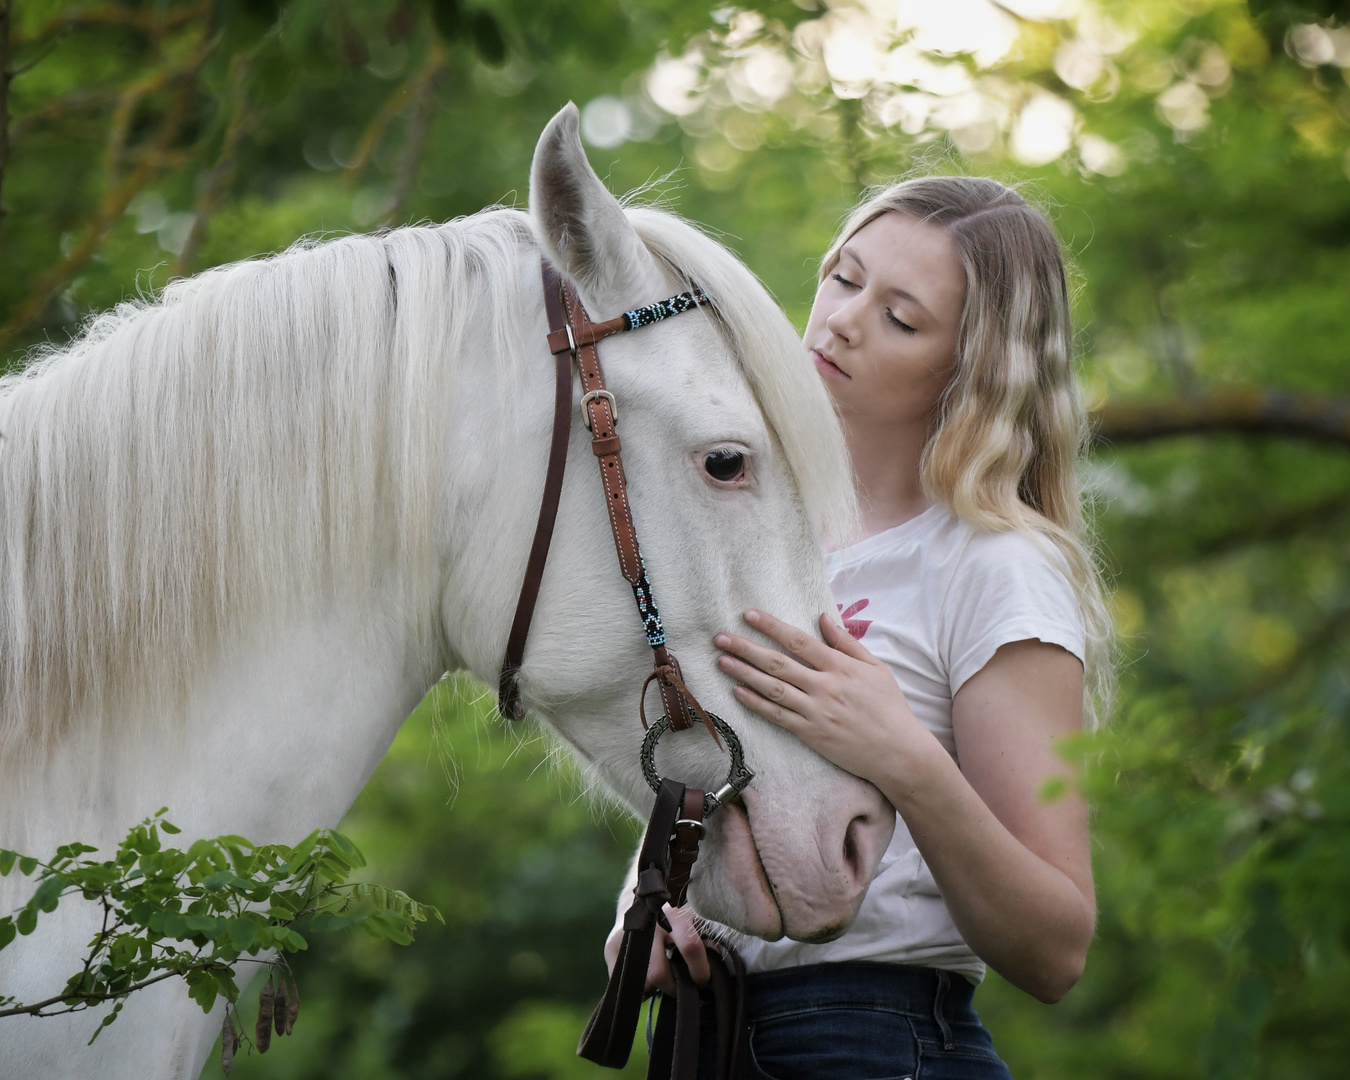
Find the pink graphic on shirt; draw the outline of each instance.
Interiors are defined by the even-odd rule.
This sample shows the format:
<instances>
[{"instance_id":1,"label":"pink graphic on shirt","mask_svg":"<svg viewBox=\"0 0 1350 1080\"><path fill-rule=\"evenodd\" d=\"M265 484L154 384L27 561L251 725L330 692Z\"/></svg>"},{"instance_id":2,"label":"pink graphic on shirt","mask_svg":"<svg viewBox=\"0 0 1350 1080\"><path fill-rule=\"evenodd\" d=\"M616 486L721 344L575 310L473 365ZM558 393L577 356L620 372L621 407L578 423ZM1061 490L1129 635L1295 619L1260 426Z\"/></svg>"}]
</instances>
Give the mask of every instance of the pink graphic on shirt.
<instances>
[{"instance_id":1,"label":"pink graphic on shirt","mask_svg":"<svg viewBox=\"0 0 1350 1080\"><path fill-rule=\"evenodd\" d=\"M872 620L858 619L852 617L869 605L869 599L862 599L852 604L845 610L842 604L837 605L840 611L844 627L855 640L861 640L872 623Z\"/></svg>"}]
</instances>

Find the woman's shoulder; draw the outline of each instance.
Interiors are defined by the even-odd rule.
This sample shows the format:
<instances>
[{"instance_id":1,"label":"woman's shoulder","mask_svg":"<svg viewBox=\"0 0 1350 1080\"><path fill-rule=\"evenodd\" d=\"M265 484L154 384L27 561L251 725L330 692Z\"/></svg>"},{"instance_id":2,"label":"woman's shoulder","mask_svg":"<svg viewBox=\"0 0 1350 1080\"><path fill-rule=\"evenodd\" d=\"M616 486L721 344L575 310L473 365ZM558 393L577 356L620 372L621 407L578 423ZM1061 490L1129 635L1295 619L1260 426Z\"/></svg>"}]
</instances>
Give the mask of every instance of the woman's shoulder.
<instances>
[{"instance_id":1,"label":"woman's shoulder","mask_svg":"<svg viewBox=\"0 0 1350 1080\"><path fill-rule=\"evenodd\" d=\"M1048 535L1024 527L994 531L982 530L963 522L967 533L958 559L963 567L975 571L1005 571L1013 568L1049 573L1068 579L1070 570L1063 554Z\"/></svg>"},{"instance_id":2,"label":"woman's shoulder","mask_svg":"<svg viewBox=\"0 0 1350 1080\"><path fill-rule=\"evenodd\" d=\"M1060 646L1082 660L1086 646L1081 600L1064 557L1050 537L1024 529L988 531L972 528L941 606L939 637L947 657L953 693L986 663L1001 645L1031 638Z\"/></svg>"}]
</instances>

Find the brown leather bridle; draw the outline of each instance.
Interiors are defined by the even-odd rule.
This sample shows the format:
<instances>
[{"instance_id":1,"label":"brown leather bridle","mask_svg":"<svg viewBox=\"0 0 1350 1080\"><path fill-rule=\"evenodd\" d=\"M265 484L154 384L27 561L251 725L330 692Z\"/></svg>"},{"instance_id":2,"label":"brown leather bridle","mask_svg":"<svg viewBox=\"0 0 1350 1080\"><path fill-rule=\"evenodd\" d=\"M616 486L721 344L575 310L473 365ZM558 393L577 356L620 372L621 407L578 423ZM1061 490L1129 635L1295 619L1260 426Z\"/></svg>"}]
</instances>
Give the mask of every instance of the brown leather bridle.
<instances>
[{"instance_id":1,"label":"brown leather bridle","mask_svg":"<svg viewBox=\"0 0 1350 1080\"><path fill-rule=\"evenodd\" d=\"M627 1061L643 1000L648 961L657 925L671 929L661 907L682 905L707 818L752 780L737 734L719 717L703 709L684 682L678 662L669 649L639 545L626 490L614 394L606 389L596 345L603 339L709 304L701 290L695 289L601 323L592 323L572 284L544 258L541 268L549 325L548 344L555 361L555 410L545 486L531 549L499 677L498 708L503 717L518 719L524 715L517 679L548 554L561 493L571 426L574 361L582 384L581 410L598 463L621 572L633 590L654 663L641 688L638 711L646 733L639 755L644 777L657 796L640 853L633 903L624 919L624 939L606 993L589 1021L577 1053L602 1065L621 1069ZM661 777L655 767L655 746L665 731L686 729L701 721L721 749L724 740L731 759L727 780L718 791L707 793ZM679 953L672 957L677 989L674 1012L662 1008L653 1044L648 1076L694 1077L698 1065L698 994ZM705 938L722 962L713 961L712 989L719 1020L718 1079L739 1076L744 1054L743 966L733 951ZM645 696L651 682L657 682L665 714L649 725L645 715Z\"/></svg>"}]
</instances>

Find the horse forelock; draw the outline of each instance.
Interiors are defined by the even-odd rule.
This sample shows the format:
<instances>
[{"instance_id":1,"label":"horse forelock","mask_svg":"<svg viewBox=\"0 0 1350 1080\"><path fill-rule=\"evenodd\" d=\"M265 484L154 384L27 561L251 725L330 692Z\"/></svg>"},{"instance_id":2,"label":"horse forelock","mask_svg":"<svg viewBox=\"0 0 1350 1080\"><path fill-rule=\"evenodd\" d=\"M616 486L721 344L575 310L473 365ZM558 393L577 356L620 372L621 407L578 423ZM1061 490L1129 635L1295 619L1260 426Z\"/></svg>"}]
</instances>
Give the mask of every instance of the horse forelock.
<instances>
[{"instance_id":1,"label":"horse forelock","mask_svg":"<svg viewBox=\"0 0 1350 1080\"><path fill-rule=\"evenodd\" d=\"M485 360L461 355L469 334L486 335L500 357L531 355L520 328L541 301L521 260L536 245L527 216L513 210L492 210L444 225L297 244L281 255L227 266L172 283L153 301L126 303L94 319L70 345L38 354L23 372L0 379L0 768L39 764L75 718L110 729L131 715L168 714L186 699L195 666L219 642L299 600L337 589L388 586L391 573L424 637L435 635L435 514L449 391L460 364ZM845 536L854 514L846 457L835 417L788 321L737 258L687 223L656 209L627 211L643 242L675 277L697 282L714 300L717 321L761 407L816 527Z\"/></svg>"}]
</instances>

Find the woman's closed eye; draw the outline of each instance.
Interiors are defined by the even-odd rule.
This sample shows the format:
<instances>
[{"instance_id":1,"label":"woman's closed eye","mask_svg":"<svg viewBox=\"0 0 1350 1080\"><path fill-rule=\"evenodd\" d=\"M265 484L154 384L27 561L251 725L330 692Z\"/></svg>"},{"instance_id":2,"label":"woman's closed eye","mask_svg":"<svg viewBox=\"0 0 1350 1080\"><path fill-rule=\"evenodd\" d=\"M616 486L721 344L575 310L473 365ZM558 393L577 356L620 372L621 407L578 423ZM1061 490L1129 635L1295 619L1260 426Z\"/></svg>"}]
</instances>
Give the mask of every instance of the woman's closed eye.
<instances>
[{"instance_id":1,"label":"woman's closed eye","mask_svg":"<svg viewBox=\"0 0 1350 1080\"><path fill-rule=\"evenodd\" d=\"M900 319L891 311L887 308L886 315L888 320L905 333L911 335L917 333L917 328L904 322Z\"/></svg>"},{"instance_id":2,"label":"woman's closed eye","mask_svg":"<svg viewBox=\"0 0 1350 1080\"><path fill-rule=\"evenodd\" d=\"M917 334L917 329L913 326L904 322L888 308L885 312L887 320L908 335ZM831 275L832 279L847 289L856 290L862 288L860 284L845 277L837 271Z\"/></svg>"}]
</instances>

